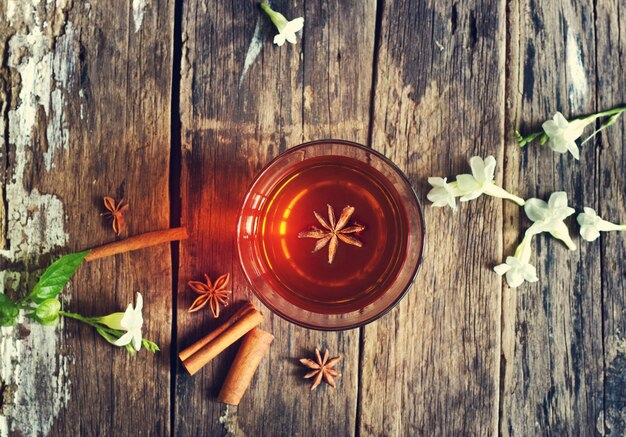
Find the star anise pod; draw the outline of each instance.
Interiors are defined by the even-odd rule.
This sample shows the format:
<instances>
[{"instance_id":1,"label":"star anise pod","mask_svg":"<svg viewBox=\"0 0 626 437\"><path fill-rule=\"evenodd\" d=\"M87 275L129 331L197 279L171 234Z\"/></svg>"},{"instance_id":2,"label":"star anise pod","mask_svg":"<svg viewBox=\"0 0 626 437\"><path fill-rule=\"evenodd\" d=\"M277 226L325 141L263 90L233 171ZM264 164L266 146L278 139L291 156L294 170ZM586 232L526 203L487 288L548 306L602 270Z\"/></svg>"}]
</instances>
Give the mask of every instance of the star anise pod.
<instances>
[{"instance_id":1,"label":"star anise pod","mask_svg":"<svg viewBox=\"0 0 626 437\"><path fill-rule=\"evenodd\" d=\"M128 204L125 204L123 199L116 203L112 197L106 196L104 198L104 204L107 212L101 214L109 219L112 223L112 227L116 235L120 235L123 230L125 226L125 222L123 214L129 207Z\"/></svg>"},{"instance_id":2,"label":"star anise pod","mask_svg":"<svg viewBox=\"0 0 626 437\"><path fill-rule=\"evenodd\" d=\"M227 307L229 305L228 298L232 291L225 289L230 279L230 274L225 274L220 276L213 285L209 277L206 273L205 276L206 282L194 281L189 281L188 284L194 291L200 295L193 303L187 312L194 312L199 310L205 306L208 302L212 313L215 318L219 317L221 306Z\"/></svg>"},{"instance_id":3,"label":"star anise pod","mask_svg":"<svg viewBox=\"0 0 626 437\"><path fill-rule=\"evenodd\" d=\"M300 359L299 361L308 368L313 369L304 376L305 379L310 378L315 376L311 389L312 390L317 389L323 378L331 387L336 388L334 377L338 377L342 375L336 370L332 368L341 361L342 357L341 355L330 359L328 359L329 353L326 349L323 359L318 348L315 349L317 362L307 358Z\"/></svg>"},{"instance_id":4,"label":"star anise pod","mask_svg":"<svg viewBox=\"0 0 626 437\"><path fill-rule=\"evenodd\" d=\"M315 217L324 229L313 226L313 230L300 232L297 238L313 238L318 239L313 250L313 254L328 245L328 263L331 264L335 257L339 241L358 247L362 247L363 243L349 234L363 231L366 227L356 224L352 226L346 227L351 216L353 215L355 208L351 206L345 206L342 211L338 221L335 220L335 215L333 207L328 204L328 221L315 211L314 212Z\"/></svg>"}]
</instances>

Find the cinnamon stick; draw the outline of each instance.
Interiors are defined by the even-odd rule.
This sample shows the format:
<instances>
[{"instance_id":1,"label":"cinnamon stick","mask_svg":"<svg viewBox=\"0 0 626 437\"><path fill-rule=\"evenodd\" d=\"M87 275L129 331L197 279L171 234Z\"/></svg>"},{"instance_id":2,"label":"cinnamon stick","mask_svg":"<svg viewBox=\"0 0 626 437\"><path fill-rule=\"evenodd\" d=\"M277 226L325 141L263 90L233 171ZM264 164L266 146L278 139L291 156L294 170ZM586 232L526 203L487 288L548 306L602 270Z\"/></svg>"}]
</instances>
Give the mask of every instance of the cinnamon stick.
<instances>
[{"instance_id":1,"label":"cinnamon stick","mask_svg":"<svg viewBox=\"0 0 626 437\"><path fill-rule=\"evenodd\" d=\"M93 249L90 252L85 258L86 262L118 254L145 248L167 242L188 239L188 234L186 228L180 227L165 230L150 232L131 237L103 245Z\"/></svg>"},{"instance_id":2,"label":"cinnamon stick","mask_svg":"<svg viewBox=\"0 0 626 437\"><path fill-rule=\"evenodd\" d=\"M198 372L201 368L256 326L263 320L263 316L256 308L252 307L253 308L243 312L234 322L230 320L225 323L229 326L220 329L216 335L210 335L198 341L203 345L192 345L191 350L195 349L196 351L190 355L188 351L182 355L189 356L182 361L183 365L190 374L193 375ZM205 340L210 336L209 341Z\"/></svg>"},{"instance_id":3,"label":"cinnamon stick","mask_svg":"<svg viewBox=\"0 0 626 437\"><path fill-rule=\"evenodd\" d=\"M218 401L232 405L238 405L249 385L259 365L261 360L268 350L274 338L273 335L258 328L254 328L244 336L242 343L231 366L223 386L218 396Z\"/></svg>"},{"instance_id":4,"label":"cinnamon stick","mask_svg":"<svg viewBox=\"0 0 626 437\"><path fill-rule=\"evenodd\" d=\"M238 320L243 316L251 311L257 310L251 302L248 302L236 312L223 324L195 343L183 350L179 354L179 358L184 361L197 352L233 325Z\"/></svg>"}]
</instances>

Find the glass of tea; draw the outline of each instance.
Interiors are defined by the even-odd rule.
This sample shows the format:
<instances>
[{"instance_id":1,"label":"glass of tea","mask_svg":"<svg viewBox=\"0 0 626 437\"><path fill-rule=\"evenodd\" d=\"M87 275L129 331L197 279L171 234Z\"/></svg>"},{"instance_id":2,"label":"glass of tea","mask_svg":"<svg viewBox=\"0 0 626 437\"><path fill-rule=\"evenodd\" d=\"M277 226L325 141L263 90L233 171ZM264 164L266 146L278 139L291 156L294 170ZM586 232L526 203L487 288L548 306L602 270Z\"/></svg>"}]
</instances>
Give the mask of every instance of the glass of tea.
<instances>
[{"instance_id":1,"label":"glass of tea","mask_svg":"<svg viewBox=\"0 0 626 437\"><path fill-rule=\"evenodd\" d=\"M420 265L424 243L424 221L418 200L408 180L392 162L374 150L355 143L339 140L320 140L291 148L266 165L255 179L246 195L240 212L237 230L237 245L242 268L256 296L276 314L298 325L319 330L340 330L358 327L377 319L391 309L405 295Z\"/></svg>"}]
</instances>

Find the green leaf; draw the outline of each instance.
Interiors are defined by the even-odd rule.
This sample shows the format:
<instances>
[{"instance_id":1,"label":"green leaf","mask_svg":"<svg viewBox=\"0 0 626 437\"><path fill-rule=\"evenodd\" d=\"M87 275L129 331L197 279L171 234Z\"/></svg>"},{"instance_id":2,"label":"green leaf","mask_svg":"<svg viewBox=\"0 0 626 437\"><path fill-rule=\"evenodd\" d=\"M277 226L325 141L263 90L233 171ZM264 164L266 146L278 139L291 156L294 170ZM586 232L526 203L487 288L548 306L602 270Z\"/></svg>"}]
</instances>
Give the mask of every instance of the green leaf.
<instances>
[{"instance_id":1,"label":"green leaf","mask_svg":"<svg viewBox=\"0 0 626 437\"><path fill-rule=\"evenodd\" d=\"M124 334L121 332L116 330L105 328L96 328L97 332L109 343L115 345L115 341L120 338ZM123 346L129 354L131 356L135 356L136 352L129 343Z\"/></svg>"},{"instance_id":2,"label":"green leaf","mask_svg":"<svg viewBox=\"0 0 626 437\"><path fill-rule=\"evenodd\" d=\"M96 328L97 332L110 343L114 344L117 339L121 337L124 333L120 331L112 329L106 328ZM142 339L142 346L150 352L154 353L160 351L160 349L158 345L146 339ZM137 352L133 347L131 343L130 343L123 346L129 354L131 356L135 356Z\"/></svg>"},{"instance_id":3,"label":"green leaf","mask_svg":"<svg viewBox=\"0 0 626 437\"><path fill-rule=\"evenodd\" d=\"M620 113L610 116L609 119L601 127L601 128L605 128L610 126L616 122L618 118L621 113Z\"/></svg>"},{"instance_id":4,"label":"green leaf","mask_svg":"<svg viewBox=\"0 0 626 437\"><path fill-rule=\"evenodd\" d=\"M516 129L515 134L517 143L520 147L524 147L528 144L539 138L542 145L546 143L549 139L547 135L542 131L536 132L525 137L518 131Z\"/></svg>"},{"instance_id":5,"label":"green leaf","mask_svg":"<svg viewBox=\"0 0 626 437\"><path fill-rule=\"evenodd\" d=\"M113 335L105 330L101 328L96 328L97 332L108 342L112 344L119 338Z\"/></svg>"},{"instance_id":6,"label":"green leaf","mask_svg":"<svg viewBox=\"0 0 626 437\"><path fill-rule=\"evenodd\" d=\"M150 352L154 353L158 351L160 351L160 349L158 345L146 339L142 339L142 344L144 348Z\"/></svg>"},{"instance_id":7,"label":"green leaf","mask_svg":"<svg viewBox=\"0 0 626 437\"><path fill-rule=\"evenodd\" d=\"M126 344L125 347L130 356L133 357L136 355L136 351L135 350L131 345L130 343L128 344Z\"/></svg>"},{"instance_id":8,"label":"green leaf","mask_svg":"<svg viewBox=\"0 0 626 437\"><path fill-rule=\"evenodd\" d=\"M51 298L44 301L35 309L34 315L36 321L43 325L48 326L56 325L59 319L59 312L61 308L61 304L59 300L55 298Z\"/></svg>"},{"instance_id":9,"label":"green leaf","mask_svg":"<svg viewBox=\"0 0 626 437\"><path fill-rule=\"evenodd\" d=\"M282 14L272 9L267 2L263 2L265 3L260 4L261 9L268 15L272 22L278 30L280 32L282 32L283 28L287 25L288 21Z\"/></svg>"},{"instance_id":10,"label":"green leaf","mask_svg":"<svg viewBox=\"0 0 626 437\"><path fill-rule=\"evenodd\" d=\"M101 328L96 328L96 330L103 338L114 346L118 346L114 342L124 334L124 333L115 329ZM137 353L130 344L130 343L123 346L131 357L134 357Z\"/></svg>"},{"instance_id":11,"label":"green leaf","mask_svg":"<svg viewBox=\"0 0 626 437\"><path fill-rule=\"evenodd\" d=\"M37 283L28 297L34 302L39 304L48 299L56 298L72 277L77 269L84 260L85 256L91 251L87 250L82 252L69 254L61 258L48 267Z\"/></svg>"},{"instance_id":12,"label":"green leaf","mask_svg":"<svg viewBox=\"0 0 626 437\"><path fill-rule=\"evenodd\" d=\"M13 326L16 324L19 311L17 304L4 294L0 294L0 326Z\"/></svg>"}]
</instances>

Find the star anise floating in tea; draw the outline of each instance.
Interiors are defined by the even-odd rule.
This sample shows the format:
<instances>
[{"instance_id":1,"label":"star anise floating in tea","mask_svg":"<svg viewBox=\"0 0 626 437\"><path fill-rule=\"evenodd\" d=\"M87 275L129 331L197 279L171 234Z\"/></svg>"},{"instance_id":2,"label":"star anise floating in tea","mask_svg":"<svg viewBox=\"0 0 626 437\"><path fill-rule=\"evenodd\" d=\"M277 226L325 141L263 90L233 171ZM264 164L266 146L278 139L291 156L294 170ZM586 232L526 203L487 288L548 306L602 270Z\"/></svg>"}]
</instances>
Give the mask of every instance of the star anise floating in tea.
<instances>
[{"instance_id":1,"label":"star anise floating in tea","mask_svg":"<svg viewBox=\"0 0 626 437\"><path fill-rule=\"evenodd\" d=\"M311 389L312 390L316 389L320 384L323 378L331 387L336 388L334 377L338 377L342 375L336 370L332 368L341 361L342 356L340 355L329 360L329 352L326 350L322 359L319 349L317 347L315 350L317 361L305 358L299 360L302 364L311 369L313 369L304 376L305 379L315 377Z\"/></svg>"},{"instance_id":2,"label":"star anise floating in tea","mask_svg":"<svg viewBox=\"0 0 626 437\"><path fill-rule=\"evenodd\" d=\"M328 263L331 265L335 257L339 241L358 247L362 247L363 243L353 236L349 235L363 231L365 227L357 224L347 227L348 221L355 212L355 208L351 206L345 206L342 211L338 221L335 220L335 215L333 207L328 204L328 221L315 211L314 212L315 217L324 229L313 226L313 230L300 232L297 238L313 238L318 239L313 250L313 254L328 245Z\"/></svg>"},{"instance_id":3,"label":"star anise floating in tea","mask_svg":"<svg viewBox=\"0 0 626 437\"><path fill-rule=\"evenodd\" d=\"M109 219L112 223L112 227L115 234L119 236L123 230L125 226L125 220L123 215L125 211L130 207L125 203L123 199L117 203L112 197L106 196L104 198L104 204L107 212L101 214Z\"/></svg>"},{"instance_id":4,"label":"star anise floating in tea","mask_svg":"<svg viewBox=\"0 0 626 437\"><path fill-rule=\"evenodd\" d=\"M228 306L228 300L229 296L233 292L230 290L225 290L231 276L228 274L221 275L213 284L208 275L204 274L206 282L194 281L189 281L188 284L192 289L194 291L200 295L193 303L187 312L194 312L201 309L208 304L214 317L218 319L222 305L224 307Z\"/></svg>"}]
</instances>

